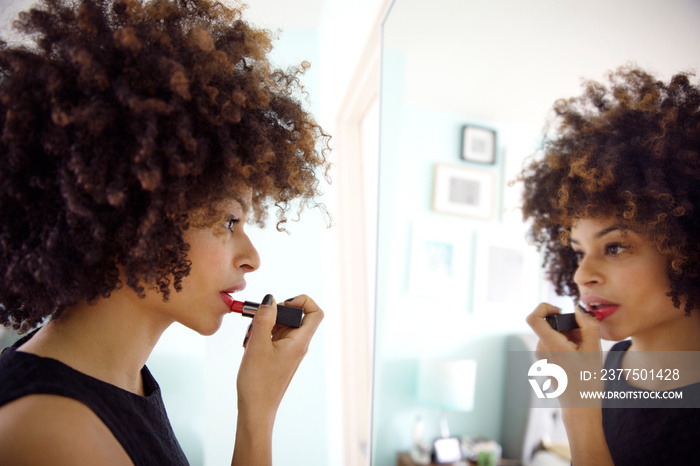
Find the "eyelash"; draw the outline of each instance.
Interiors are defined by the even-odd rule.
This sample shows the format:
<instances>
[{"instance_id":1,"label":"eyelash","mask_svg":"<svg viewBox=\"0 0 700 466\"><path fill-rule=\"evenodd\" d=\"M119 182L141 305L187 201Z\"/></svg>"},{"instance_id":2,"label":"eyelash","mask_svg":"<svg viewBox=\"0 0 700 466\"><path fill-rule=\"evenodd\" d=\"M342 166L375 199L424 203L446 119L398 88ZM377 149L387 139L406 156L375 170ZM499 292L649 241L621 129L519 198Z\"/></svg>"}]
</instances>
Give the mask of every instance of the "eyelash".
<instances>
[{"instance_id":1,"label":"eyelash","mask_svg":"<svg viewBox=\"0 0 700 466\"><path fill-rule=\"evenodd\" d=\"M620 243L611 243L607 245L606 244L605 250L606 248L606 253L610 253L614 255L617 255L621 253L627 251L628 247ZM619 249L617 253L615 253L611 252L611 248L612 249L615 248Z\"/></svg>"},{"instance_id":2,"label":"eyelash","mask_svg":"<svg viewBox=\"0 0 700 466\"><path fill-rule=\"evenodd\" d=\"M613 242L605 245L605 255L609 254L615 256L619 255L630 248L621 243L617 242ZM577 263L580 263L583 258L585 254L581 251L573 251L576 258ZM616 252L612 252L611 249L620 249Z\"/></svg>"},{"instance_id":3,"label":"eyelash","mask_svg":"<svg viewBox=\"0 0 700 466\"><path fill-rule=\"evenodd\" d=\"M236 225L240 223L239 219L233 216L230 216L226 221L226 228L232 233L234 232Z\"/></svg>"}]
</instances>

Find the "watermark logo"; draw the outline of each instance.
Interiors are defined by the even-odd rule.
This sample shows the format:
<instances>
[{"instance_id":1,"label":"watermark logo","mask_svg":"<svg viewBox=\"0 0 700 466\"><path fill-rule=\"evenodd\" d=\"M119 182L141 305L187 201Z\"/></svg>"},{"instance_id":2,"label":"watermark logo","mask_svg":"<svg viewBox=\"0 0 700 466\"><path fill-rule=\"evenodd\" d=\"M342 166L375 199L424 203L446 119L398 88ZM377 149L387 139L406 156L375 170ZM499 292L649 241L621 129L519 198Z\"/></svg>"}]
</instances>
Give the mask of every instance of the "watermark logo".
<instances>
[{"instance_id":1,"label":"watermark logo","mask_svg":"<svg viewBox=\"0 0 700 466\"><path fill-rule=\"evenodd\" d=\"M547 363L547 359L540 359L530 366L528 373L530 383L535 393L538 398L555 398L561 395L566 389L568 382L568 378L564 370L558 365L551 363ZM546 392L552 387L552 378L556 379L557 385L557 389L551 392ZM548 377L540 388L540 386L537 379L532 377L541 377L543 376Z\"/></svg>"}]
</instances>

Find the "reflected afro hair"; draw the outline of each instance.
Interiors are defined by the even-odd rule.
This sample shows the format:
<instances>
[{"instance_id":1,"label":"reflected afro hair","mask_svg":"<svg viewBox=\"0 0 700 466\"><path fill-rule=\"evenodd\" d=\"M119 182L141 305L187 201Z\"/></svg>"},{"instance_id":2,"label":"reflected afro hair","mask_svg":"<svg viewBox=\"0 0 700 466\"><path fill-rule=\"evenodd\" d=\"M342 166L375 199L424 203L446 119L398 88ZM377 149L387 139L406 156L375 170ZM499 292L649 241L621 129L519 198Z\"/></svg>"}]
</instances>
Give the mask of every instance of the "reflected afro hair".
<instances>
[{"instance_id":1,"label":"reflected afro hair","mask_svg":"<svg viewBox=\"0 0 700 466\"><path fill-rule=\"evenodd\" d=\"M13 26L28 40L24 43L0 42L0 275L0 323L27 330L79 301L107 296L120 285L118 265L124 272L126 285L143 294L144 284L156 285L166 300L172 288L178 290L190 269L183 232L201 217L213 223L212 213L219 202L252 191L251 220L262 225L271 206L277 207L278 229L282 229L292 205L298 214L305 205L317 206L318 176L328 174L328 138L299 100L304 91L297 77L309 64L287 70L274 69L267 60L272 38L267 31L255 29L241 19L240 10L206 0L84 0L44 0L36 7L21 14Z\"/></svg>"},{"instance_id":2,"label":"reflected afro hair","mask_svg":"<svg viewBox=\"0 0 700 466\"><path fill-rule=\"evenodd\" d=\"M560 295L579 296L573 279L577 266L576 258L569 245L570 228L577 219L615 216L622 227L639 232L653 242L669 259L670 294L676 307L680 307L682 295L687 298L684 311L688 313L700 304L700 164L700 90L690 80L691 74L678 73L667 83L630 64L610 73L606 83L586 82L582 96L556 102L554 106L555 119L554 136L543 143L543 155L526 167L520 178L524 183L523 217L532 220L531 236L543 252L547 275Z\"/></svg>"}]
</instances>

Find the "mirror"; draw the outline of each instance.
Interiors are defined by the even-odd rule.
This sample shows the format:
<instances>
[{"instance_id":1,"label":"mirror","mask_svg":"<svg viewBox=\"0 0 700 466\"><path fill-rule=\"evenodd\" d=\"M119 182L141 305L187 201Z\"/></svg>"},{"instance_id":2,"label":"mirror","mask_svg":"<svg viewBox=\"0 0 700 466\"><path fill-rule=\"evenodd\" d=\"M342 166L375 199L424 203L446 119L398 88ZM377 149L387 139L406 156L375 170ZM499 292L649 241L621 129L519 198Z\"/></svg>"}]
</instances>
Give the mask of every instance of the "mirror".
<instances>
[{"instance_id":1,"label":"mirror","mask_svg":"<svg viewBox=\"0 0 700 466\"><path fill-rule=\"evenodd\" d=\"M523 160L537 148L549 110L556 99L580 94L581 79L604 79L605 73L631 61L665 79L678 70L700 70L696 46L700 39L700 4L692 0L675 0L662 5L655 2L593 0L583 3L540 0L530 2L437 0L427 5L416 0L395 0L384 22L382 45L381 137L375 364L372 433L372 465L395 465L397 453L411 449L417 417L424 421L423 439L429 442L439 436L439 409L417 399L421 361L428 359L465 359L477 361L474 381L464 383L465 392L473 382L473 409L463 411L444 409L452 436L479 435L501 442L511 414L505 403L507 348L510 335L532 334L523 320L539 301L548 301L571 308L570 301L555 298L542 278L538 256L524 239L525 229L518 208L520 187L507 185L520 170ZM469 160L463 159L464 126L495 131L495 157L493 163L483 149L489 146L490 132L475 133L476 141L467 146ZM443 198L443 188L453 195Z\"/></svg>"}]
</instances>

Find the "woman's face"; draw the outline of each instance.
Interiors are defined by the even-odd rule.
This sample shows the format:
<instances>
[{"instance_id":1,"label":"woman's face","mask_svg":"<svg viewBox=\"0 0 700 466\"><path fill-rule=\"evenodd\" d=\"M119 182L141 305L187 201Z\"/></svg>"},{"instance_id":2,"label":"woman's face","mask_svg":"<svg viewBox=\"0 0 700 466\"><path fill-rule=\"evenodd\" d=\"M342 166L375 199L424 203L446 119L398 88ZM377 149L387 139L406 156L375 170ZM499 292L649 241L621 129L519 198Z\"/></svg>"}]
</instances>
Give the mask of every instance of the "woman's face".
<instances>
[{"instance_id":1,"label":"woman's face","mask_svg":"<svg viewBox=\"0 0 700 466\"><path fill-rule=\"evenodd\" d=\"M204 335L210 335L220 328L223 317L230 311L222 295L243 290L246 286L245 275L258 269L260 265L260 258L255 248L244 230L244 226L248 217L248 210L244 207L245 201L230 200L223 203L220 212L221 216L212 226L188 229L184 234L184 240L191 246L187 256L191 263L191 273L183 279L182 288L179 292L172 290L168 302L162 302L162 296L145 298L157 307L160 314L169 321L176 321Z\"/></svg>"},{"instance_id":2,"label":"woman's face","mask_svg":"<svg viewBox=\"0 0 700 466\"><path fill-rule=\"evenodd\" d=\"M688 328L688 320L681 309L675 308L669 296L670 286L667 269L667 258L659 252L655 245L636 232L619 228L615 217L600 219L581 219L571 229L571 244L579 259L578 268L574 275L574 280L578 287L581 301L590 311L594 311L601 322L601 337L608 340L620 340L633 336L633 342L637 339L646 339L657 344L673 338L675 332Z\"/></svg>"}]
</instances>

